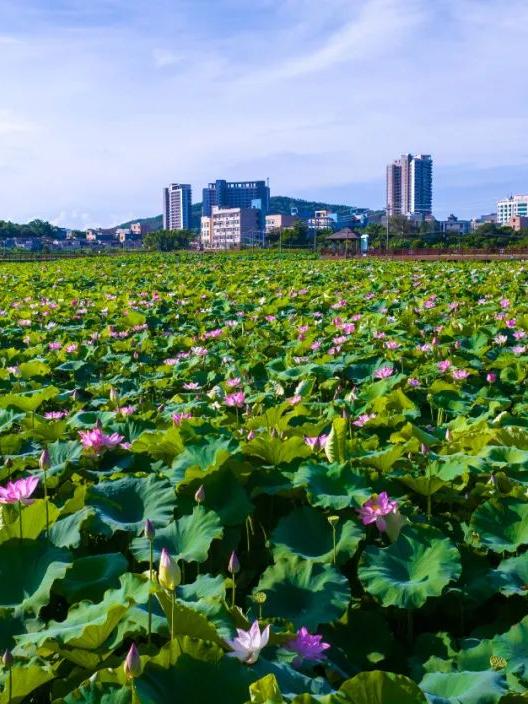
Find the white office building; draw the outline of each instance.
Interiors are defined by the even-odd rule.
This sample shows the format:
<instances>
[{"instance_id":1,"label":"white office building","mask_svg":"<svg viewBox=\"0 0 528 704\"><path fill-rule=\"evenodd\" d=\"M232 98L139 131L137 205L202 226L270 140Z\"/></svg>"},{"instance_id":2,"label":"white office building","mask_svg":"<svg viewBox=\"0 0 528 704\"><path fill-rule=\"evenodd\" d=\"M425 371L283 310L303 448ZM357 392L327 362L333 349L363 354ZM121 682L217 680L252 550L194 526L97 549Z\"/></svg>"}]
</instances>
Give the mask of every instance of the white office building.
<instances>
[{"instance_id":1,"label":"white office building","mask_svg":"<svg viewBox=\"0 0 528 704\"><path fill-rule=\"evenodd\" d=\"M497 204L497 224L504 226L508 225L509 221L515 216L524 217L528 217L528 195L515 195L505 199L499 200Z\"/></svg>"},{"instance_id":2,"label":"white office building","mask_svg":"<svg viewBox=\"0 0 528 704\"><path fill-rule=\"evenodd\" d=\"M262 243L263 233L260 227L260 210L253 208L221 208L212 205L210 216L201 216L201 244L206 249L229 249L246 244L258 245Z\"/></svg>"},{"instance_id":3,"label":"white office building","mask_svg":"<svg viewBox=\"0 0 528 704\"><path fill-rule=\"evenodd\" d=\"M179 230L191 228L192 214L192 192L191 185L187 184L182 184L174 183L163 189L163 228L167 230Z\"/></svg>"}]
</instances>

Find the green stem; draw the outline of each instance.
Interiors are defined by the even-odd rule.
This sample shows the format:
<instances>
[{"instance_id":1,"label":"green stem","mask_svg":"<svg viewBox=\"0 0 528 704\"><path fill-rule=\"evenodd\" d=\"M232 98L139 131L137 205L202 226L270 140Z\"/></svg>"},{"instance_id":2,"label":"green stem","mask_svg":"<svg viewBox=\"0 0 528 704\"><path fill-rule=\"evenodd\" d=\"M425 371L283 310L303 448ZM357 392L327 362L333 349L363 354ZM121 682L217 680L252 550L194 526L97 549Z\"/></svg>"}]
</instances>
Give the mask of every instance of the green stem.
<instances>
[{"instance_id":1,"label":"green stem","mask_svg":"<svg viewBox=\"0 0 528 704\"><path fill-rule=\"evenodd\" d=\"M152 595L153 569L153 542L154 541L150 540L150 550L149 573L149 579L150 581L149 586L148 609L148 642L150 646L152 634Z\"/></svg>"},{"instance_id":2,"label":"green stem","mask_svg":"<svg viewBox=\"0 0 528 704\"><path fill-rule=\"evenodd\" d=\"M23 538L23 534L22 513L22 504L19 500L18 504L19 512L19 535L21 541Z\"/></svg>"},{"instance_id":3,"label":"green stem","mask_svg":"<svg viewBox=\"0 0 528 704\"><path fill-rule=\"evenodd\" d=\"M235 606L236 585L236 579L234 574L232 574L232 608L236 607Z\"/></svg>"},{"instance_id":4,"label":"green stem","mask_svg":"<svg viewBox=\"0 0 528 704\"><path fill-rule=\"evenodd\" d=\"M12 692L13 686L12 677L13 679L12 672L12 666L9 671L8 686L8 704L11 704L12 700Z\"/></svg>"},{"instance_id":5,"label":"green stem","mask_svg":"<svg viewBox=\"0 0 528 704\"><path fill-rule=\"evenodd\" d=\"M336 556L337 558L336 549L336 530L334 525L332 525L333 539L333 562L334 566L336 563Z\"/></svg>"},{"instance_id":6,"label":"green stem","mask_svg":"<svg viewBox=\"0 0 528 704\"><path fill-rule=\"evenodd\" d=\"M175 597L175 593L173 590L171 593L171 644L173 640L174 642L174 615Z\"/></svg>"},{"instance_id":7,"label":"green stem","mask_svg":"<svg viewBox=\"0 0 528 704\"><path fill-rule=\"evenodd\" d=\"M47 473L45 469L43 470L44 482L44 495L45 505L46 527L46 538L49 534L49 509L48 502L47 479Z\"/></svg>"},{"instance_id":8,"label":"green stem","mask_svg":"<svg viewBox=\"0 0 528 704\"><path fill-rule=\"evenodd\" d=\"M413 635L413 613L411 609L407 609L407 638L409 643L412 643Z\"/></svg>"}]
</instances>

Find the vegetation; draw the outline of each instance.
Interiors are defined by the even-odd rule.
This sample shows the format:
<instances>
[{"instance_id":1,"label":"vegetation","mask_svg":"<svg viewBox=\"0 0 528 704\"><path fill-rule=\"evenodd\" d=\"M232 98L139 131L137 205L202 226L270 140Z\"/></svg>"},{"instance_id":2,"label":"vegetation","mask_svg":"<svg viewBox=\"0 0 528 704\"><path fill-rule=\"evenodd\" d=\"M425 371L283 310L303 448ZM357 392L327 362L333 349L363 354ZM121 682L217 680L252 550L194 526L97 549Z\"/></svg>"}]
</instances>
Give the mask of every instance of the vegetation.
<instances>
[{"instance_id":1,"label":"vegetation","mask_svg":"<svg viewBox=\"0 0 528 704\"><path fill-rule=\"evenodd\" d=\"M148 249L155 250L162 252L167 252L189 248L190 244L196 237L194 232L187 230L160 230L147 233L144 238L144 247Z\"/></svg>"},{"instance_id":2,"label":"vegetation","mask_svg":"<svg viewBox=\"0 0 528 704\"><path fill-rule=\"evenodd\" d=\"M63 229L52 225L48 222L36 219L26 224L18 224L8 221L0 221L0 239L15 238L27 239L40 238L52 238L65 235Z\"/></svg>"},{"instance_id":3,"label":"vegetation","mask_svg":"<svg viewBox=\"0 0 528 704\"><path fill-rule=\"evenodd\" d=\"M12 265L0 271L2 323L0 351L0 639L0 702L7 704L164 704L175 700L195 704L509 704L525 700L528 689L528 343L528 273L524 263L437 263L319 260L311 254L268 254L147 254L140 257Z\"/></svg>"}]
</instances>

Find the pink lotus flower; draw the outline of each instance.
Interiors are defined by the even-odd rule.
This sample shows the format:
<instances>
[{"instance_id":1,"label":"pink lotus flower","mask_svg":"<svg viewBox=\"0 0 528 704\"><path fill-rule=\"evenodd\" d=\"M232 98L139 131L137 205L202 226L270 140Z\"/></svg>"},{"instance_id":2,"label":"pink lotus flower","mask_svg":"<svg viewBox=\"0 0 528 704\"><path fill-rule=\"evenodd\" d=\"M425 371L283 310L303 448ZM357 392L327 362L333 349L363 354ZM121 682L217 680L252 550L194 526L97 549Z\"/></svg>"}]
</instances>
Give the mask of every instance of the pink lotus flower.
<instances>
[{"instance_id":1,"label":"pink lotus flower","mask_svg":"<svg viewBox=\"0 0 528 704\"><path fill-rule=\"evenodd\" d=\"M398 504L396 500L391 500L386 491L382 492L378 495L374 494L370 499L366 501L358 511L360 517L364 525L375 523L380 531L383 532L386 530L387 524L384 517L390 514L395 514L398 508Z\"/></svg>"},{"instance_id":2,"label":"pink lotus flower","mask_svg":"<svg viewBox=\"0 0 528 704\"><path fill-rule=\"evenodd\" d=\"M493 372L489 372L486 377L486 381L489 383L495 383L497 379L497 375L494 373Z\"/></svg>"},{"instance_id":3,"label":"pink lotus flower","mask_svg":"<svg viewBox=\"0 0 528 704\"><path fill-rule=\"evenodd\" d=\"M180 426L184 420L188 420L192 418L192 414L187 412L184 412L180 413L174 413L171 417L171 418L173 422L176 426Z\"/></svg>"},{"instance_id":4,"label":"pink lotus flower","mask_svg":"<svg viewBox=\"0 0 528 704\"><path fill-rule=\"evenodd\" d=\"M184 389L189 391L196 390L200 389L200 385L196 382L187 382L182 385Z\"/></svg>"},{"instance_id":5,"label":"pink lotus flower","mask_svg":"<svg viewBox=\"0 0 528 704\"><path fill-rule=\"evenodd\" d=\"M389 377L392 376L393 372L394 372L393 368L387 365L386 365L379 368L375 371L373 376L377 379L384 379Z\"/></svg>"},{"instance_id":6,"label":"pink lotus flower","mask_svg":"<svg viewBox=\"0 0 528 704\"><path fill-rule=\"evenodd\" d=\"M321 346L321 342L316 340L311 344L311 348L313 351L317 351Z\"/></svg>"},{"instance_id":7,"label":"pink lotus flower","mask_svg":"<svg viewBox=\"0 0 528 704\"><path fill-rule=\"evenodd\" d=\"M125 437L117 433L114 433L110 435L105 434L100 428L97 427L88 431L79 431L79 435L84 449L95 455L101 454L103 452L107 449L112 449L119 446Z\"/></svg>"},{"instance_id":8,"label":"pink lotus flower","mask_svg":"<svg viewBox=\"0 0 528 704\"><path fill-rule=\"evenodd\" d=\"M230 407L243 408L245 404L245 393L240 391L235 393L226 395L224 399L224 402L226 406Z\"/></svg>"},{"instance_id":9,"label":"pink lotus flower","mask_svg":"<svg viewBox=\"0 0 528 704\"><path fill-rule=\"evenodd\" d=\"M353 425L357 427L363 427L366 423L375 418L375 414L361 414L357 419L352 422Z\"/></svg>"},{"instance_id":10,"label":"pink lotus flower","mask_svg":"<svg viewBox=\"0 0 528 704\"><path fill-rule=\"evenodd\" d=\"M288 403L291 405L295 405L299 404L302 400L302 396L298 394L297 394L289 398L288 399Z\"/></svg>"},{"instance_id":11,"label":"pink lotus flower","mask_svg":"<svg viewBox=\"0 0 528 704\"><path fill-rule=\"evenodd\" d=\"M509 319L505 321L506 327L511 328L509 329L515 328L515 327L517 323L516 319L512 318L514 319Z\"/></svg>"},{"instance_id":12,"label":"pink lotus flower","mask_svg":"<svg viewBox=\"0 0 528 704\"><path fill-rule=\"evenodd\" d=\"M324 651L330 648L330 644L322 641L322 636L315 634L310 634L307 628L303 627L297 631L296 638L286 643L285 646L287 649L297 653L298 657L291 663L295 666L299 666L304 660L315 662L320 662L324 657Z\"/></svg>"},{"instance_id":13,"label":"pink lotus flower","mask_svg":"<svg viewBox=\"0 0 528 704\"><path fill-rule=\"evenodd\" d=\"M227 380L226 381L226 385L230 388L235 388L241 385L241 381L240 377L234 377L236 378L231 378Z\"/></svg>"},{"instance_id":14,"label":"pink lotus flower","mask_svg":"<svg viewBox=\"0 0 528 704\"><path fill-rule=\"evenodd\" d=\"M440 372L445 373L451 366L451 361L449 360L443 360L439 362L438 361L437 367Z\"/></svg>"},{"instance_id":15,"label":"pink lotus flower","mask_svg":"<svg viewBox=\"0 0 528 704\"><path fill-rule=\"evenodd\" d=\"M506 344L507 340L508 340L507 336L502 334L499 334L495 336L494 341L496 344L501 346L505 344Z\"/></svg>"},{"instance_id":16,"label":"pink lotus flower","mask_svg":"<svg viewBox=\"0 0 528 704\"><path fill-rule=\"evenodd\" d=\"M385 347L390 350L395 350L399 348L401 344L396 341L388 341L385 343Z\"/></svg>"},{"instance_id":17,"label":"pink lotus flower","mask_svg":"<svg viewBox=\"0 0 528 704\"><path fill-rule=\"evenodd\" d=\"M164 360L164 364L168 366L173 366L177 365L179 360L176 358L168 358Z\"/></svg>"},{"instance_id":18,"label":"pink lotus flower","mask_svg":"<svg viewBox=\"0 0 528 704\"><path fill-rule=\"evenodd\" d=\"M465 370L461 369L453 369L451 373L454 380L462 380L466 379L469 375L469 372Z\"/></svg>"},{"instance_id":19,"label":"pink lotus flower","mask_svg":"<svg viewBox=\"0 0 528 704\"><path fill-rule=\"evenodd\" d=\"M127 416L129 416L133 414L136 410L135 406L131 405L127 405L129 406L123 406L118 408L117 411L120 415Z\"/></svg>"},{"instance_id":20,"label":"pink lotus flower","mask_svg":"<svg viewBox=\"0 0 528 704\"><path fill-rule=\"evenodd\" d=\"M514 354L518 356L524 354L527 348L525 347L527 346L517 345L511 348Z\"/></svg>"},{"instance_id":21,"label":"pink lotus flower","mask_svg":"<svg viewBox=\"0 0 528 704\"><path fill-rule=\"evenodd\" d=\"M67 416L68 415L68 411L64 410L62 411L54 411L46 412L43 417L47 420L59 420Z\"/></svg>"},{"instance_id":22,"label":"pink lotus flower","mask_svg":"<svg viewBox=\"0 0 528 704\"><path fill-rule=\"evenodd\" d=\"M6 487L0 487L0 504L8 504L21 503L25 505L31 505L35 500L30 498L34 492L39 483L39 477L33 475L26 478L20 479L14 482L9 482Z\"/></svg>"},{"instance_id":23,"label":"pink lotus flower","mask_svg":"<svg viewBox=\"0 0 528 704\"><path fill-rule=\"evenodd\" d=\"M315 451L322 450L324 447L328 438L328 434L320 434L322 435L309 437L307 435L304 439L305 443Z\"/></svg>"},{"instance_id":24,"label":"pink lotus flower","mask_svg":"<svg viewBox=\"0 0 528 704\"><path fill-rule=\"evenodd\" d=\"M256 619L248 631L237 629L237 637L233 640L226 641L233 651L229 656L234 657L246 664L253 664L257 661L261 651L268 643L269 640L270 628L269 624L261 633L258 621Z\"/></svg>"},{"instance_id":25,"label":"pink lotus flower","mask_svg":"<svg viewBox=\"0 0 528 704\"><path fill-rule=\"evenodd\" d=\"M51 350L60 350L62 346L60 342L51 342L48 344L48 348Z\"/></svg>"},{"instance_id":26,"label":"pink lotus flower","mask_svg":"<svg viewBox=\"0 0 528 704\"><path fill-rule=\"evenodd\" d=\"M509 299L504 298L500 300L500 306L505 309L509 307L510 306L510 302Z\"/></svg>"},{"instance_id":27,"label":"pink lotus flower","mask_svg":"<svg viewBox=\"0 0 528 704\"><path fill-rule=\"evenodd\" d=\"M65 349L67 353L72 353L78 350L78 345L75 343L71 343L66 346Z\"/></svg>"},{"instance_id":28,"label":"pink lotus flower","mask_svg":"<svg viewBox=\"0 0 528 704\"><path fill-rule=\"evenodd\" d=\"M412 387L416 387L420 386L420 382L418 379L410 377L407 381L408 385Z\"/></svg>"},{"instance_id":29,"label":"pink lotus flower","mask_svg":"<svg viewBox=\"0 0 528 704\"><path fill-rule=\"evenodd\" d=\"M208 352L206 348L198 346L194 347L192 347L192 353L197 356L202 357L203 357L207 356Z\"/></svg>"}]
</instances>

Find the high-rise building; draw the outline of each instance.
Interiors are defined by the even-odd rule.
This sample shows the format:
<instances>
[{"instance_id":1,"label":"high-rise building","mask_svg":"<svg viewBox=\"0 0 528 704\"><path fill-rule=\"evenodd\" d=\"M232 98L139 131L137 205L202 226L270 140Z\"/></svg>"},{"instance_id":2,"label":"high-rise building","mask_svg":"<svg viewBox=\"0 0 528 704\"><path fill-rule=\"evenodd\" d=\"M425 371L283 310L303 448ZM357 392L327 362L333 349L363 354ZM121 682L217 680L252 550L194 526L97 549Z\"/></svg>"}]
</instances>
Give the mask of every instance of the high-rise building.
<instances>
[{"instance_id":1,"label":"high-rise building","mask_svg":"<svg viewBox=\"0 0 528 704\"><path fill-rule=\"evenodd\" d=\"M497 223L502 226L507 225L510 219L515 216L528 217L528 195L513 195L506 199L499 200L497 204Z\"/></svg>"},{"instance_id":2,"label":"high-rise building","mask_svg":"<svg viewBox=\"0 0 528 704\"><path fill-rule=\"evenodd\" d=\"M214 205L221 209L232 208L257 208L260 212L260 222L263 229L265 225L265 216L269 213L270 191L269 187L265 181L233 182L228 182L224 180L217 180L203 189L202 210L202 216L210 216Z\"/></svg>"},{"instance_id":3,"label":"high-rise building","mask_svg":"<svg viewBox=\"0 0 528 704\"><path fill-rule=\"evenodd\" d=\"M163 228L167 230L191 229L192 194L191 185L187 184L182 184L174 183L163 189Z\"/></svg>"},{"instance_id":4,"label":"high-rise building","mask_svg":"<svg viewBox=\"0 0 528 704\"><path fill-rule=\"evenodd\" d=\"M432 159L430 155L415 155L407 154L387 166L387 211L390 216L402 214L406 216L415 214L428 215L432 214Z\"/></svg>"}]
</instances>

